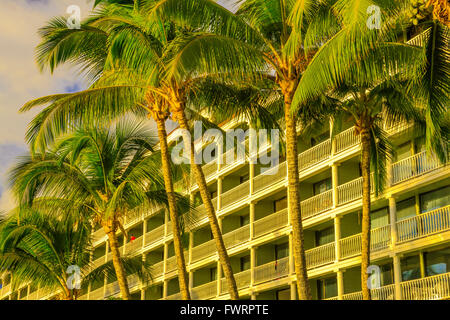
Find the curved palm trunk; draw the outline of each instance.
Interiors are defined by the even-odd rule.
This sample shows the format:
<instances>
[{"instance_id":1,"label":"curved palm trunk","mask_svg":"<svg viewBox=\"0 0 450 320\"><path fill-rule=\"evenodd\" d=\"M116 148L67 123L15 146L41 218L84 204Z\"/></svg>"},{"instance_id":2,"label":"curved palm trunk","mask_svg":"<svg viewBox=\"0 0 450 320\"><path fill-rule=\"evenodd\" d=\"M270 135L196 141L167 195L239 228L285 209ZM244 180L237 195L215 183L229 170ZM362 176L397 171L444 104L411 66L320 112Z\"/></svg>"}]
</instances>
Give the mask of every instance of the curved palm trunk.
<instances>
[{"instance_id":1,"label":"curved palm trunk","mask_svg":"<svg viewBox=\"0 0 450 320\"><path fill-rule=\"evenodd\" d=\"M113 265L115 270L116 275L122 298L122 299L127 300L131 300L131 296L129 290L126 274L121 260L120 259L121 255L119 249L116 233L112 230L108 230L107 234L110 248L111 249Z\"/></svg>"},{"instance_id":2,"label":"curved palm trunk","mask_svg":"<svg viewBox=\"0 0 450 320\"><path fill-rule=\"evenodd\" d=\"M165 187L168 199L170 217L172 222L173 235L174 249L177 261L178 271L178 276L181 295L183 300L190 300L191 298L189 291L189 284L183 250L181 239L181 235L176 205L176 201L171 173L167 141L167 136L164 119L159 117L155 117L157 125L161 153L163 174L164 177Z\"/></svg>"},{"instance_id":3,"label":"curved palm trunk","mask_svg":"<svg viewBox=\"0 0 450 320\"><path fill-rule=\"evenodd\" d=\"M212 233L215 240L219 259L221 265L227 282L229 293L232 300L239 300L239 295L235 279L233 273L230 260L224 243L222 235L216 215L207 186L204 174L200 165L195 163L195 152L193 140L189 138L190 150L190 160L199 189L202 200L204 204L209 221ZM181 129L189 130L185 112L182 110L177 112L177 119L179 122Z\"/></svg>"},{"instance_id":4,"label":"curved palm trunk","mask_svg":"<svg viewBox=\"0 0 450 320\"><path fill-rule=\"evenodd\" d=\"M299 181L298 155L297 150L296 116L290 112L291 108L292 97L285 94L285 111L286 133L286 153L288 181L288 205L290 217L290 221L293 231L293 253L295 269L297 280L297 285L298 295L300 300L311 300L312 297L307 275L306 262L304 246L304 239L302 222L300 208Z\"/></svg>"},{"instance_id":5,"label":"curved palm trunk","mask_svg":"<svg viewBox=\"0 0 450 320\"><path fill-rule=\"evenodd\" d=\"M371 298L368 286L368 276L367 269L370 264L370 134L369 129L366 127L361 130L361 153L362 157L361 161L362 179L362 224L361 247L361 281L363 300L370 300Z\"/></svg>"}]
</instances>

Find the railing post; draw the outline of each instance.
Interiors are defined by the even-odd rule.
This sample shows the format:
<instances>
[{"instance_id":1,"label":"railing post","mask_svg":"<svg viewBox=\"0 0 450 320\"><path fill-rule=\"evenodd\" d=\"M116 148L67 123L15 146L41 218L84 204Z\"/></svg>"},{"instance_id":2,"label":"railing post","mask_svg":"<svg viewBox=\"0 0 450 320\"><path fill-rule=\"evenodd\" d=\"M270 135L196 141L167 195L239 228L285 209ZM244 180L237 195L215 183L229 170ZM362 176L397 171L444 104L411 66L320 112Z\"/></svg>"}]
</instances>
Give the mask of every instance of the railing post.
<instances>
[{"instance_id":1,"label":"railing post","mask_svg":"<svg viewBox=\"0 0 450 320\"><path fill-rule=\"evenodd\" d=\"M343 300L344 290L344 283L343 274L344 270L338 270L337 273L337 286L338 296L338 300Z\"/></svg>"},{"instance_id":2,"label":"railing post","mask_svg":"<svg viewBox=\"0 0 450 320\"><path fill-rule=\"evenodd\" d=\"M341 247L340 243L341 235L341 217L337 216L334 219L334 224L335 244L335 261L336 263L339 262L341 255Z\"/></svg>"},{"instance_id":3,"label":"railing post","mask_svg":"<svg viewBox=\"0 0 450 320\"><path fill-rule=\"evenodd\" d=\"M255 204L257 203L251 202L249 206L249 215L250 233L250 241L254 239L254 231L255 213Z\"/></svg>"},{"instance_id":4,"label":"railing post","mask_svg":"<svg viewBox=\"0 0 450 320\"><path fill-rule=\"evenodd\" d=\"M394 254L393 259L394 278L395 294L395 299L398 300L402 300L402 293L401 284L402 278L401 269L400 256L396 254Z\"/></svg>"},{"instance_id":5,"label":"railing post","mask_svg":"<svg viewBox=\"0 0 450 320\"><path fill-rule=\"evenodd\" d=\"M217 216L217 211L221 210L221 206L222 190L222 185L223 179L222 177L218 177L217 180L217 207L216 214Z\"/></svg>"},{"instance_id":6,"label":"railing post","mask_svg":"<svg viewBox=\"0 0 450 320\"><path fill-rule=\"evenodd\" d=\"M256 251L257 247L251 247L250 250L250 266L251 270L250 275L250 288L252 288L252 290L255 283L255 276L256 258Z\"/></svg>"},{"instance_id":7,"label":"railing post","mask_svg":"<svg viewBox=\"0 0 450 320\"><path fill-rule=\"evenodd\" d=\"M390 223L391 243L391 249L394 249L398 240L397 228L396 223L397 223L396 212L396 203L395 198L391 195L390 194L388 198L389 204L389 213Z\"/></svg>"},{"instance_id":8,"label":"railing post","mask_svg":"<svg viewBox=\"0 0 450 320\"><path fill-rule=\"evenodd\" d=\"M333 195L332 193L333 199L333 208L336 208L338 205L338 169L339 163L333 163L331 167L332 171L332 185Z\"/></svg>"}]
</instances>

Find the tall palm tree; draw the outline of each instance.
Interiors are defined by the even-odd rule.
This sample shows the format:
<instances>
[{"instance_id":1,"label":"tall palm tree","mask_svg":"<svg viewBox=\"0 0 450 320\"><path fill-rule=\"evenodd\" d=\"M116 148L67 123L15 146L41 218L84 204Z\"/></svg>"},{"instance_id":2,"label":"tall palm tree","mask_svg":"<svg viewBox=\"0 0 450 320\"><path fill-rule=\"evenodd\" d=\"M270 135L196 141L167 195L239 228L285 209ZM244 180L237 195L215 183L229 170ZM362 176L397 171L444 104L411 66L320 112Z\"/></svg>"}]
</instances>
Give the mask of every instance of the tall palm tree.
<instances>
[{"instance_id":1,"label":"tall palm tree","mask_svg":"<svg viewBox=\"0 0 450 320\"><path fill-rule=\"evenodd\" d=\"M343 102L339 110L351 115L361 140L361 160L363 184L362 233L362 253L361 278L363 298L370 299L370 291L367 285L367 268L370 263L370 162L375 172L375 187L378 192L383 186L384 161L389 147L378 121L383 111L395 120L400 119L415 120L423 127L423 118L426 124L427 147L436 151L442 161L446 159L446 133L444 117L449 101L448 89L450 72L448 66L449 55L448 46L448 30L437 22L428 22L427 31L410 43L403 43L398 36L403 33L399 22L408 21L403 1L396 2L374 1L381 8L382 16L380 28L372 30L366 26L367 22L366 7L357 1L338 1L335 8L341 18L341 29L335 36L324 43L303 74L293 100L293 111L299 110L304 103L313 97L330 90L334 90Z\"/></svg>"},{"instance_id":2,"label":"tall palm tree","mask_svg":"<svg viewBox=\"0 0 450 320\"><path fill-rule=\"evenodd\" d=\"M233 1L234 6L238 8L236 15L211 0L159 0L157 4L149 3L145 5L150 15L173 20L179 24L203 31L195 34L182 45L174 59L178 63L170 69L174 76L180 78L191 72L232 75L236 78L245 80L262 78L271 80L281 92L284 102L282 106L286 128L286 148L288 172L288 192L290 221L293 227L293 252L299 299L311 299L311 291L307 279L306 262L304 250L303 231L300 209L299 176L297 145L297 115L291 112L292 100L302 74L321 42L334 34L338 28L337 20L329 10L333 1L293 1L257 0Z\"/></svg>"},{"instance_id":3,"label":"tall palm tree","mask_svg":"<svg viewBox=\"0 0 450 320\"><path fill-rule=\"evenodd\" d=\"M110 262L93 269L89 262L91 250L91 224L85 217L81 217L73 212L62 219L52 214L48 214L28 208L23 208L13 212L0 222L0 271L12 273L12 281L13 289L29 283L36 288L42 289L51 292L60 292L60 300L75 300L79 297L80 289L84 289L91 283L103 283L104 275L111 279L116 279L116 274ZM137 274L141 280L147 280L151 276L148 263L144 263L138 256L134 258L121 258L127 274ZM79 272L72 282L70 278L70 267L77 267Z\"/></svg>"},{"instance_id":4,"label":"tall palm tree","mask_svg":"<svg viewBox=\"0 0 450 320\"><path fill-rule=\"evenodd\" d=\"M76 210L90 217L93 222L101 225L108 238L108 242L111 249L113 263L121 293L123 299L131 299L117 238L119 228L126 235L122 223L125 216L132 210L147 210L156 204L165 204L167 200L160 171L159 154L152 151L156 141L151 130L133 121L121 121L109 128L102 127L78 129L73 133L63 137L48 151L24 158L11 170L11 182L13 191L22 205L50 208L64 214L65 210ZM180 197L179 205L185 204Z\"/></svg>"}]
</instances>

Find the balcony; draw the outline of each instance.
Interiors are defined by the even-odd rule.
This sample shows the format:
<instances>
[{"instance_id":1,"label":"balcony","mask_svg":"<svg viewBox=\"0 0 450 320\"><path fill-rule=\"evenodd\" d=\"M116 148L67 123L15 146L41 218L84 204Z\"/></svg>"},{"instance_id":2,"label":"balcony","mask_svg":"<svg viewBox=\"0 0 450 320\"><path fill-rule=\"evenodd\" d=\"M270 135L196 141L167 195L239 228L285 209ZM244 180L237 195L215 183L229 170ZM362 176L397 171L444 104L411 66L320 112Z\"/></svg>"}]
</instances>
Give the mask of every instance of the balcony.
<instances>
[{"instance_id":1,"label":"balcony","mask_svg":"<svg viewBox=\"0 0 450 320\"><path fill-rule=\"evenodd\" d=\"M401 287L402 295L403 300L438 300L448 298L450 297L450 273L441 274L433 276L420 279L407 281L400 283Z\"/></svg>"},{"instance_id":2,"label":"balcony","mask_svg":"<svg viewBox=\"0 0 450 320\"><path fill-rule=\"evenodd\" d=\"M331 263L335 262L335 243L333 242L311 249L305 251L306 265L307 269L315 268L321 266Z\"/></svg>"},{"instance_id":3,"label":"balcony","mask_svg":"<svg viewBox=\"0 0 450 320\"><path fill-rule=\"evenodd\" d=\"M144 234L144 245L146 246L154 243L164 238L165 230L165 225L162 225Z\"/></svg>"},{"instance_id":4,"label":"balcony","mask_svg":"<svg viewBox=\"0 0 450 320\"><path fill-rule=\"evenodd\" d=\"M303 219L305 219L319 214L332 208L333 206L333 200L332 189L322 193L300 202L301 210L301 215Z\"/></svg>"},{"instance_id":5,"label":"balcony","mask_svg":"<svg viewBox=\"0 0 450 320\"><path fill-rule=\"evenodd\" d=\"M336 145L336 153L339 153L348 149L354 146L359 145L360 141L360 136L356 134L355 126L350 128L340 133L335 137Z\"/></svg>"},{"instance_id":6,"label":"balcony","mask_svg":"<svg viewBox=\"0 0 450 320\"><path fill-rule=\"evenodd\" d=\"M264 235L278 230L289 225L288 216L288 208L282 210L255 221L254 224L254 237L256 238Z\"/></svg>"},{"instance_id":7,"label":"balcony","mask_svg":"<svg viewBox=\"0 0 450 320\"><path fill-rule=\"evenodd\" d=\"M250 185L249 181L247 181L227 191L221 195L221 204L222 208L221 209L242 200L246 198L250 195Z\"/></svg>"},{"instance_id":8,"label":"balcony","mask_svg":"<svg viewBox=\"0 0 450 320\"><path fill-rule=\"evenodd\" d=\"M176 256L169 257L171 258L166 259L166 273L169 273L178 270L178 266L177 263ZM188 259L188 251L184 251L185 264L186 263L187 265Z\"/></svg>"},{"instance_id":9,"label":"balcony","mask_svg":"<svg viewBox=\"0 0 450 320\"><path fill-rule=\"evenodd\" d=\"M370 241L370 251L373 252L384 249L388 248L391 242L390 231L390 224L382 227L371 230ZM340 258L343 259L361 255L361 233L355 235L344 238L340 240Z\"/></svg>"},{"instance_id":10,"label":"balcony","mask_svg":"<svg viewBox=\"0 0 450 320\"><path fill-rule=\"evenodd\" d=\"M178 293L170 295L165 298L161 299L162 300L181 300L181 293Z\"/></svg>"},{"instance_id":11,"label":"balcony","mask_svg":"<svg viewBox=\"0 0 450 320\"><path fill-rule=\"evenodd\" d=\"M249 241L250 239L250 225L246 225L227 233L223 235L223 238L226 249L229 249L238 245Z\"/></svg>"},{"instance_id":12,"label":"balcony","mask_svg":"<svg viewBox=\"0 0 450 320\"><path fill-rule=\"evenodd\" d=\"M193 288L191 290L192 299L199 300L203 300L210 299L217 296L217 281L213 281Z\"/></svg>"},{"instance_id":13,"label":"balcony","mask_svg":"<svg viewBox=\"0 0 450 320\"><path fill-rule=\"evenodd\" d=\"M363 179L364 178L360 177L344 184L338 186L338 205L342 205L362 198L362 193ZM375 192L374 191L374 178L372 172L371 177L371 193Z\"/></svg>"},{"instance_id":14,"label":"balcony","mask_svg":"<svg viewBox=\"0 0 450 320\"><path fill-rule=\"evenodd\" d=\"M89 295L89 300L103 300L104 298L104 288L103 286L99 288L90 292Z\"/></svg>"},{"instance_id":15,"label":"balcony","mask_svg":"<svg viewBox=\"0 0 450 320\"><path fill-rule=\"evenodd\" d=\"M234 275L235 279L237 288L240 290L246 288L250 286L251 278L251 271L252 270L248 269L235 274ZM229 293L228 292L228 286L227 282L225 278L221 278L221 295Z\"/></svg>"},{"instance_id":16,"label":"balcony","mask_svg":"<svg viewBox=\"0 0 450 320\"><path fill-rule=\"evenodd\" d=\"M413 217L402 220L396 223L398 242L401 243L408 241L425 237L437 233L450 230L450 205Z\"/></svg>"},{"instance_id":17,"label":"balcony","mask_svg":"<svg viewBox=\"0 0 450 320\"><path fill-rule=\"evenodd\" d=\"M317 145L312 147L298 155L298 164L299 170L304 170L316 164L328 159L331 155L331 140L329 139Z\"/></svg>"},{"instance_id":18,"label":"balcony","mask_svg":"<svg viewBox=\"0 0 450 320\"><path fill-rule=\"evenodd\" d=\"M289 275L289 257L285 257L276 261L274 261L255 267L254 270L255 284L259 284L265 282L274 280L278 280L285 277Z\"/></svg>"},{"instance_id":19,"label":"balcony","mask_svg":"<svg viewBox=\"0 0 450 320\"><path fill-rule=\"evenodd\" d=\"M142 248L143 240L143 236L141 236L137 238L127 243L126 242L125 249L127 254L132 254L141 249Z\"/></svg>"},{"instance_id":20,"label":"balcony","mask_svg":"<svg viewBox=\"0 0 450 320\"><path fill-rule=\"evenodd\" d=\"M402 160L392 164L392 184L397 184L406 180L417 177L443 166L438 159L434 156L427 155L425 151Z\"/></svg>"},{"instance_id":21,"label":"balcony","mask_svg":"<svg viewBox=\"0 0 450 320\"><path fill-rule=\"evenodd\" d=\"M253 180L253 193L256 193L266 188L281 182L286 179L287 171L287 162L283 162L275 167L270 169L263 174L256 175Z\"/></svg>"},{"instance_id":22,"label":"balcony","mask_svg":"<svg viewBox=\"0 0 450 320\"><path fill-rule=\"evenodd\" d=\"M375 289L371 289L371 299L374 300L394 300L395 289L395 285L391 283L391 285L384 286L380 288ZM363 300L362 291L358 292L343 295L343 299L341 300Z\"/></svg>"}]
</instances>

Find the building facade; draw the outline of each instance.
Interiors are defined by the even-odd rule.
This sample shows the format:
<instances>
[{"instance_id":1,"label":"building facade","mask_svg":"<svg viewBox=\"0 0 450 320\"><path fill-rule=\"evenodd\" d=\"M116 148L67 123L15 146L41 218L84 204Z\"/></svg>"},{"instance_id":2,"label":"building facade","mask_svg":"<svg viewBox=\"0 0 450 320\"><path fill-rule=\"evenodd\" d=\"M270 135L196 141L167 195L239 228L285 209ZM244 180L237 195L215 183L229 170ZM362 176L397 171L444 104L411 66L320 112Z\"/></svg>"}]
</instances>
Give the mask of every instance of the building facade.
<instances>
[{"instance_id":1,"label":"building facade","mask_svg":"<svg viewBox=\"0 0 450 320\"><path fill-rule=\"evenodd\" d=\"M416 134L413 125L403 122L383 125L396 149L396 156L388 165L388 185L381 195L372 194L371 217L371 263L379 273L379 283L372 288L372 299L403 299L407 300L446 299L450 297L450 165L441 163L425 152L423 139ZM360 167L360 140L350 125L331 140L329 127L312 138L298 140L301 202L308 275L314 299L362 300L360 277L362 182ZM271 175L260 174L267 166L241 161L223 164L213 161L203 166L204 171L231 261L241 299L289 300L297 298L292 250L292 233L288 210L286 163L282 159ZM129 234L127 240L120 234L121 252L126 255L137 255L152 263L153 279L149 284L140 283L135 276L128 277L133 299L180 299L169 214L164 208L157 208L143 215L128 217L124 224ZM197 206L186 225L189 241L185 253L192 299L229 299L225 278L222 273L206 215L198 195L198 187L192 182L188 192ZM0 290L0 299L50 299L55 293L42 292L39 288L24 287L12 295L7 276ZM89 288L79 299L103 299L120 296L118 283L107 280ZM100 229L94 233L93 264L99 265L111 259L105 233ZM236 120L224 125L225 130L240 125ZM175 141L176 132L168 137Z\"/></svg>"}]
</instances>

